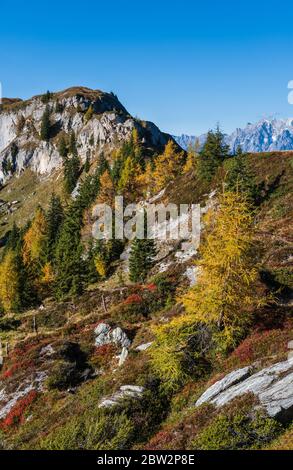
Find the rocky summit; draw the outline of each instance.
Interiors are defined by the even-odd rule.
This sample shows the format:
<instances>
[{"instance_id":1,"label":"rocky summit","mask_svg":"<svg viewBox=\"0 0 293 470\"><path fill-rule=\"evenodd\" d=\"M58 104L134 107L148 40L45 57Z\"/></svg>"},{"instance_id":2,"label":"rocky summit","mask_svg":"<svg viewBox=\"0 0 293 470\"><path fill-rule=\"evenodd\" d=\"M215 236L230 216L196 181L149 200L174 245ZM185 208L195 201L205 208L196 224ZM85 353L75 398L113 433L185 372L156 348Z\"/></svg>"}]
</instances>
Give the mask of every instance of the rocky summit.
<instances>
[{"instance_id":1,"label":"rocky summit","mask_svg":"<svg viewBox=\"0 0 293 470\"><path fill-rule=\"evenodd\" d=\"M147 146L155 148L161 148L167 143L168 137L159 130L153 123L136 119L130 115L114 94L104 92L81 87L74 87L63 91L41 96L37 96L25 101L17 99L4 99L0 108L0 179L4 184L14 173L20 174L26 167L39 174L49 174L62 165L62 159L58 150L58 140L63 133L75 132L80 158L84 161L88 153L92 154L115 148L119 142L123 142L129 138L134 127L141 133L143 142ZM51 128L50 133L50 140L44 141L40 139L42 117L47 106L50 111ZM92 118L88 119L90 113Z\"/></svg>"}]
</instances>

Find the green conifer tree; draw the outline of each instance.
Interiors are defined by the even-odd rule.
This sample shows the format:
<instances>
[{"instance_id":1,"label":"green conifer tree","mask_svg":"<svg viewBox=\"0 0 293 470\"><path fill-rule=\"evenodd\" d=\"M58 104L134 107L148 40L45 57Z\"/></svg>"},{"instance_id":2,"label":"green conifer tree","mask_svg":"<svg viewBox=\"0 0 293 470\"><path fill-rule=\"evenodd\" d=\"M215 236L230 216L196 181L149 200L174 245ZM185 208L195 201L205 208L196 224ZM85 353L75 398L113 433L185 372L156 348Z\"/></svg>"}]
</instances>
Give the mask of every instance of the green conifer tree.
<instances>
[{"instance_id":1,"label":"green conifer tree","mask_svg":"<svg viewBox=\"0 0 293 470\"><path fill-rule=\"evenodd\" d=\"M90 169L90 152L87 152L86 157L86 159L84 165L84 169L85 173L88 173Z\"/></svg>"},{"instance_id":2,"label":"green conifer tree","mask_svg":"<svg viewBox=\"0 0 293 470\"><path fill-rule=\"evenodd\" d=\"M68 155L68 149L66 140L64 135L62 135L59 141L58 148L58 149L60 156L64 159L66 159Z\"/></svg>"},{"instance_id":3,"label":"green conifer tree","mask_svg":"<svg viewBox=\"0 0 293 470\"><path fill-rule=\"evenodd\" d=\"M81 211L77 204L73 203L70 207L62 226L56 247L55 256L55 287L54 289L56 298L61 299L69 295L77 295L82 293L85 280L85 263L82 257L83 253L83 248L81 242L81 232L82 222Z\"/></svg>"},{"instance_id":4,"label":"green conifer tree","mask_svg":"<svg viewBox=\"0 0 293 470\"><path fill-rule=\"evenodd\" d=\"M249 202L252 203L256 202L257 194L257 187L254 176L249 166L247 155L243 154L241 147L238 147L235 156L227 161L227 172L225 180L226 188L229 191L245 193Z\"/></svg>"},{"instance_id":5,"label":"green conifer tree","mask_svg":"<svg viewBox=\"0 0 293 470\"><path fill-rule=\"evenodd\" d=\"M75 134L73 130L70 136L69 153L71 156L71 158L66 158L64 161L64 186L66 194L71 194L75 187L79 177L80 173L80 160L78 155L76 141Z\"/></svg>"},{"instance_id":6,"label":"green conifer tree","mask_svg":"<svg viewBox=\"0 0 293 470\"><path fill-rule=\"evenodd\" d=\"M47 141L48 142L50 138L51 124L50 115L51 113L49 105L47 105L43 114L41 124L41 130L40 134L41 140Z\"/></svg>"},{"instance_id":7,"label":"green conifer tree","mask_svg":"<svg viewBox=\"0 0 293 470\"><path fill-rule=\"evenodd\" d=\"M53 262L55 252L55 248L56 244L64 217L64 213L60 197L52 193L48 209L46 215L47 224L46 245L46 262Z\"/></svg>"},{"instance_id":8,"label":"green conifer tree","mask_svg":"<svg viewBox=\"0 0 293 470\"><path fill-rule=\"evenodd\" d=\"M141 239L135 238L131 245L131 249L129 261L129 265L130 279L133 282L144 282L148 275L150 270L154 264L154 259L156 255L156 248L154 240L148 239Z\"/></svg>"},{"instance_id":9,"label":"green conifer tree","mask_svg":"<svg viewBox=\"0 0 293 470\"><path fill-rule=\"evenodd\" d=\"M15 222L14 222L11 230L8 235L4 250L4 254L7 250L11 250L15 251L18 247L21 242L21 232L19 228L17 226Z\"/></svg>"},{"instance_id":10,"label":"green conifer tree","mask_svg":"<svg viewBox=\"0 0 293 470\"><path fill-rule=\"evenodd\" d=\"M224 136L218 126L215 131L209 131L207 135L206 141L199 155L199 174L202 179L210 183L218 168L224 161L228 157L229 153L229 148L224 142Z\"/></svg>"}]
</instances>

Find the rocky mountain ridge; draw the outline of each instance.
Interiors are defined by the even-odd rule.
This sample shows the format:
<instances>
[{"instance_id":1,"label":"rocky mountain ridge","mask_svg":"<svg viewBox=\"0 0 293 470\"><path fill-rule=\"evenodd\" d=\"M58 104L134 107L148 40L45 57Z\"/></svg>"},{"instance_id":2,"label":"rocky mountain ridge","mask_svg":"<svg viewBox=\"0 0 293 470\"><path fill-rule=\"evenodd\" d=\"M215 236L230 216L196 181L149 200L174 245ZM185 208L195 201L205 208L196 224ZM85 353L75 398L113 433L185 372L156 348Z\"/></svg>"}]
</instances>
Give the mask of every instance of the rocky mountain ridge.
<instances>
[{"instance_id":1,"label":"rocky mountain ridge","mask_svg":"<svg viewBox=\"0 0 293 470\"><path fill-rule=\"evenodd\" d=\"M231 134L225 136L226 143L230 146L231 153L235 153L239 145L244 152L258 152L281 151L293 150L293 118L283 119L270 119L264 118L254 124L248 123L245 128L238 128ZM206 138L206 133L198 136L182 134L181 136L172 136L183 149L187 149L190 144L193 145L198 138L198 140L201 147L204 143Z\"/></svg>"},{"instance_id":2,"label":"rocky mountain ridge","mask_svg":"<svg viewBox=\"0 0 293 470\"><path fill-rule=\"evenodd\" d=\"M49 174L55 169L61 166L62 160L58 150L58 136L62 133L75 132L79 156L83 162L88 154L93 160L100 152L110 150L129 138L133 129L137 129L146 147L160 148L165 145L169 137L161 132L153 123L136 119L130 115L114 94L81 87L74 87L63 91L41 96L36 96L26 101L9 99L3 99L0 111L0 179L3 183L7 181L13 173L20 174L24 169L28 168L39 174ZM48 142L40 140L41 120L47 105L51 109L52 137ZM91 106L92 114L90 119L85 119L85 113Z\"/></svg>"}]
</instances>

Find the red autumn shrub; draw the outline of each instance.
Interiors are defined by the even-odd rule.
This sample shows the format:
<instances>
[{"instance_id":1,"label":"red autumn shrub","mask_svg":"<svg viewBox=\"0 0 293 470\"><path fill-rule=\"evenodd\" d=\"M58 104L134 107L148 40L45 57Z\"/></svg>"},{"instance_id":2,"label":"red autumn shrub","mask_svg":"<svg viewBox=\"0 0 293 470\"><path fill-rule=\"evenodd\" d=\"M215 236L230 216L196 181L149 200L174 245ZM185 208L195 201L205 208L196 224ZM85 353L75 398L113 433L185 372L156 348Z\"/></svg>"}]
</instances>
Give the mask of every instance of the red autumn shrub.
<instances>
[{"instance_id":1,"label":"red autumn shrub","mask_svg":"<svg viewBox=\"0 0 293 470\"><path fill-rule=\"evenodd\" d=\"M155 450L168 449L172 448L172 444L174 439L174 431L169 431L161 430L156 434L144 448L146 450Z\"/></svg>"},{"instance_id":2,"label":"red autumn shrub","mask_svg":"<svg viewBox=\"0 0 293 470\"><path fill-rule=\"evenodd\" d=\"M152 283L151 283L147 285L146 284L145 289L152 292L157 290L157 288L156 284Z\"/></svg>"},{"instance_id":3,"label":"red autumn shrub","mask_svg":"<svg viewBox=\"0 0 293 470\"><path fill-rule=\"evenodd\" d=\"M228 366L235 366L249 364L256 360L265 358L271 356L281 357L281 355L286 354L288 341L292 338L292 324L287 324L283 329L275 329L264 331L258 331L249 336L237 347L229 357L227 362Z\"/></svg>"},{"instance_id":4,"label":"red autumn shrub","mask_svg":"<svg viewBox=\"0 0 293 470\"><path fill-rule=\"evenodd\" d=\"M26 396L19 400L17 402L13 407L8 414L2 421L0 425L2 429L7 430L7 428L20 424L24 421L24 417L25 413L30 406L35 400L37 396L37 392L35 390L31 390Z\"/></svg>"},{"instance_id":5,"label":"red autumn shrub","mask_svg":"<svg viewBox=\"0 0 293 470\"><path fill-rule=\"evenodd\" d=\"M116 351L115 345L111 344L105 344L95 348L95 350L92 356L90 361L93 366L96 367L101 367L103 368L108 366L117 352Z\"/></svg>"},{"instance_id":6,"label":"red autumn shrub","mask_svg":"<svg viewBox=\"0 0 293 470\"><path fill-rule=\"evenodd\" d=\"M15 357L19 358L24 356L28 354L31 351L35 349L39 349L41 345L33 343L28 343L15 348L14 349L12 352L12 356Z\"/></svg>"},{"instance_id":7,"label":"red autumn shrub","mask_svg":"<svg viewBox=\"0 0 293 470\"><path fill-rule=\"evenodd\" d=\"M106 344L96 347L95 352L96 355L104 356L115 353L114 352L115 348L112 344Z\"/></svg>"},{"instance_id":8,"label":"red autumn shrub","mask_svg":"<svg viewBox=\"0 0 293 470\"><path fill-rule=\"evenodd\" d=\"M1 378L3 380L7 379L11 377L19 370L25 369L34 366L34 362L29 360L25 360L23 361L14 363L10 368L6 370L2 373Z\"/></svg>"},{"instance_id":9,"label":"red autumn shrub","mask_svg":"<svg viewBox=\"0 0 293 470\"><path fill-rule=\"evenodd\" d=\"M136 294L131 294L131 295L127 297L124 301L124 304L129 305L140 303L141 303L143 299L142 298L140 295Z\"/></svg>"}]
</instances>

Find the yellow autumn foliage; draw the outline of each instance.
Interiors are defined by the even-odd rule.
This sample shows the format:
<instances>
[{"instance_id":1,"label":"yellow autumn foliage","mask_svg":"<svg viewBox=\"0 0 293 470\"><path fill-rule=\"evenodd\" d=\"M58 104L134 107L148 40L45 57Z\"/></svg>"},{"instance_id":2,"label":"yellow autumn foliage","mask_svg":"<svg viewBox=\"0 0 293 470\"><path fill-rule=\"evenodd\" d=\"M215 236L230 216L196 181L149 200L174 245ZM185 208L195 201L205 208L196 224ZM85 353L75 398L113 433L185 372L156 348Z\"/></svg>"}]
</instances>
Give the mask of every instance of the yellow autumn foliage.
<instances>
[{"instance_id":1,"label":"yellow autumn foliage","mask_svg":"<svg viewBox=\"0 0 293 470\"><path fill-rule=\"evenodd\" d=\"M188 172L197 170L198 166L198 162L199 154L198 154L200 146L198 140L194 145L190 145L188 149L186 162L183 168L183 173L188 173Z\"/></svg>"},{"instance_id":2,"label":"yellow autumn foliage","mask_svg":"<svg viewBox=\"0 0 293 470\"><path fill-rule=\"evenodd\" d=\"M135 176L137 188L144 197L147 197L153 194L154 188L154 184L153 171L152 167L151 162L147 162L144 173L140 172Z\"/></svg>"},{"instance_id":3,"label":"yellow autumn foliage","mask_svg":"<svg viewBox=\"0 0 293 470\"><path fill-rule=\"evenodd\" d=\"M24 236L23 247L23 259L25 264L31 264L35 262L38 262L43 252L46 236L47 224L44 212L41 208L38 208L32 222L30 227L27 231Z\"/></svg>"},{"instance_id":4,"label":"yellow autumn foliage","mask_svg":"<svg viewBox=\"0 0 293 470\"><path fill-rule=\"evenodd\" d=\"M54 281L54 272L52 266L50 262L47 262L42 268L42 272L40 280L41 284L48 286Z\"/></svg>"},{"instance_id":5,"label":"yellow autumn foliage","mask_svg":"<svg viewBox=\"0 0 293 470\"><path fill-rule=\"evenodd\" d=\"M182 167L184 152L178 152L175 143L170 139L167 144L163 153L156 158L155 162L155 166L153 174L154 182L154 191L157 192L164 188L168 184L176 178L180 173Z\"/></svg>"},{"instance_id":6,"label":"yellow autumn foliage","mask_svg":"<svg viewBox=\"0 0 293 470\"><path fill-rule=\"evenodd\" d=\"M121 194L128 199L136 200L135 199L139 192L139 176L141 175L141 171L140 167L134 160L130 155L125 161L118 184L118 190L120 194Z\"/></svg>"},{"instance_id":7,"label":"yellow autumn foliage","mask_svg":"<svg viewBox=\"0 0 293 470\"><path fill-rule=\"evenodd\" d=\"M251 311L265 303L265 299L259 296L256 287L258 272L252 248L253 238L253 216L243 195L225 191L219 198L219 206L212 209L208 212L206 219L206 237L200 248L200 259L196 262L198 273L196 285L178 300L185 306L185 313L173 319L166 325L162 325L155 328L156 341L150 351L153 365L163 380L170 386L177 384L184 380L185 374L182 364L183 355L189 339L195 335L198 330L199 326L206 325L213 333L215 343L220 350L227 350L235 345L250 322Z\"/></svg>"},{"instance_id":8,"label":"yellow autumn foliage","mask_svg":"<svg viewBox=\"0 0 293 470\"><path fill-rule=\"evenodd\" d=\"M110 206L114 205L115 189L112 179L108 170L104 170L106 171L101 175L100 180L100 186L99 195L97 199L97 203L101 203L107 204Z\"/></svg>"},{"instance_id":9,"label":"yellow autumn foliage","mask_svg":"<svg viewBox=\"0 0 293 470\"><path fill-rule=\"evenodd\" d=\"M5 312L11 311L17 306L19 299L19 276L17 267L15 254L10 249L6 254L0 266L0 298L1 304Z\"/></svg>"},{"instance_id":10,"label":"yellow autumn foliage","mask_svg":"<svg viewBox=\"0 0 293 470\"><path fill-rule=\"evenodd\" d=\"M107 267L106 263L103 259L99 254L97 254L94 261L97 272L101 278L105 278L107 274Z\"/></svg>"}]
</instances>

